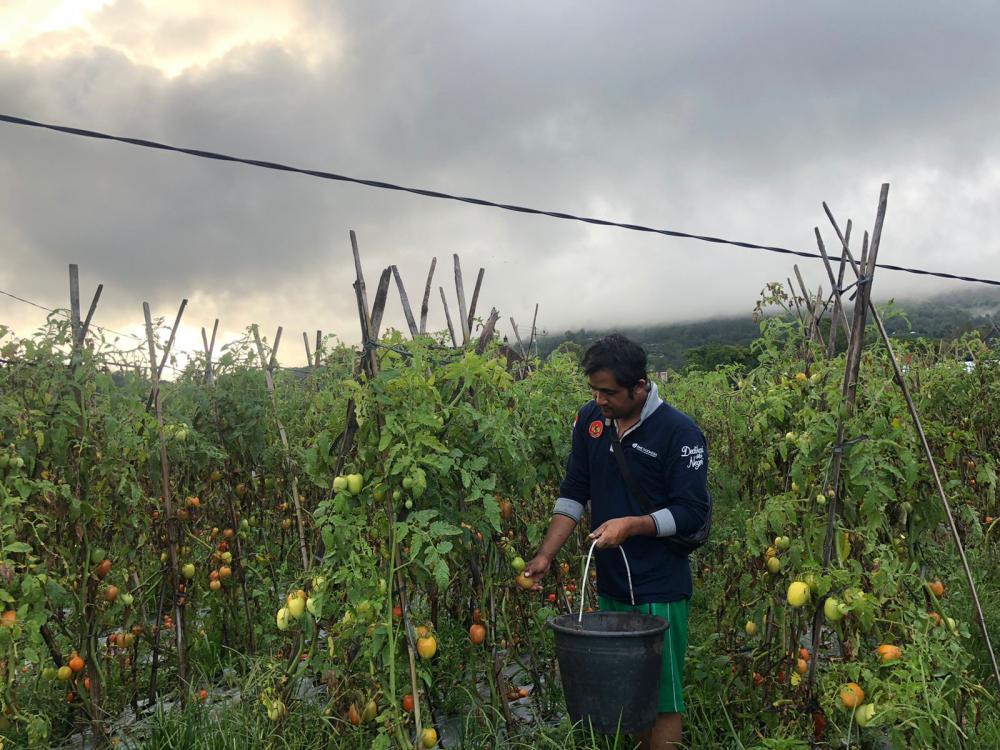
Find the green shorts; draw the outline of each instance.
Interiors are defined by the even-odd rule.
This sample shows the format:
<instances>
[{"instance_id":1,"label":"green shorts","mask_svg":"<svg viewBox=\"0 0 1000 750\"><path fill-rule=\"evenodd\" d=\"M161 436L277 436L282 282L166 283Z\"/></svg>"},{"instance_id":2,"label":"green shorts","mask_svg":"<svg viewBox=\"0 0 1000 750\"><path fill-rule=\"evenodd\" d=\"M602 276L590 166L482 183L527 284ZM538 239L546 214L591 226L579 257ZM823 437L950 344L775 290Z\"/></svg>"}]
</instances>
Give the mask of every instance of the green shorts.
<instances>
[{"instance_id":1,"label":"green shorts","mask_svg":"<svg viewBox=\"0 0 1000 750\"><path fill-rule=\"evenodd\" d=\"M688 639L688 600L684 599L675 602L643 604L634 606L600 595L598 599L600 610L621 612L636 611L656 615L668 621L669 626L664 635L664 643L659 698L659 713L683 713L685 709L682 690L684 662Z\"/></svg>"}]
</instances>

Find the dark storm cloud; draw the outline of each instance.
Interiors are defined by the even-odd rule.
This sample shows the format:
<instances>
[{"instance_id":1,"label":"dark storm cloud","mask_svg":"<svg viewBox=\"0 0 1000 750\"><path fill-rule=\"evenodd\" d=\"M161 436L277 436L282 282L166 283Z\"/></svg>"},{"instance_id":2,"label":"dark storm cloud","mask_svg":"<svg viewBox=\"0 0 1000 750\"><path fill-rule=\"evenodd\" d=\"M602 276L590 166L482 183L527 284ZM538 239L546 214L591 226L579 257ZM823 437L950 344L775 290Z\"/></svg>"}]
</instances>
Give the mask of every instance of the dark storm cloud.
<instances>
[{"instance_id":1,"label":"dark storm cloud","mask_svg":"<svg viewBox=\"0 0 1000 750\"><path fill-rule=\"evenodd\" d=\"M880 181L893 182L883 260L985 275L1000 267L991 231L1000 194L995 83L1000 72L1000 51L993 37L1000 12L988 4L809 5L798 3L603 4L375 3L336 5L319 1L298 6L300 36L235 47L222 58L171 77L108 49L89 49L53 59L0 58L0 100L11 113L198 147L549 208L811 250L823 200L870 227ZM325 328L355 339L347 228L358 230L372 287L385 264L398 263L413 298L419 297L429 258L438 255L438 283L451 278L451 252L461 252L467 278L482 264L487 270L483 301L526 321L536 300L546 328L654 321L749 309L764 283L790 275L790 259L445 203L3 126L0 132L0 236L7 259L3 287L60 302L66 263L74 261L114 291L101 306L109 322L135 320L143 297L167 309L188 294L199 325L218 314L234 329L257 319L264 327ZM101 13L118 40L136 28L159 50L207 45L226 28L219 19L157 21L133 2ZM937 286L884 273L876 296ZM802 267L813 286L824 281L821 267L804 260ZM443 324L436 289L433 322ZM397 305L389 322L402 326Z\"/></svg>"}]
</instances>

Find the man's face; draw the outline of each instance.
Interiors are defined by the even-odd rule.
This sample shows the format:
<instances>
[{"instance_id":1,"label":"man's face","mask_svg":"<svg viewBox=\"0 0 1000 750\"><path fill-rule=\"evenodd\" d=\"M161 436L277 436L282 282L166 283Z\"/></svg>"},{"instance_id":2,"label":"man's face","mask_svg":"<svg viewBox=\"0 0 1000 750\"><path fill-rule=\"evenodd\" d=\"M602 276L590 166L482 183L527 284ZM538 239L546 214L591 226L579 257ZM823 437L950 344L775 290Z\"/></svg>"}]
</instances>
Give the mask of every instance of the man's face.
<instances>
[{"instance_id":1,"label":"man's face","mask_svg":"<svg viewBox=\"0 0 1000 750\"><path fill-rule=\"evenodd\" d=\"M640 380L638 385L632 390L631 395L629 389L619 384L611 370L602 369L591 374L588 379L588 385L595 401L606 418L619 419L631 417L640 412L645 401L646 393L644 380Z\"/></svg>"}]
</instances>

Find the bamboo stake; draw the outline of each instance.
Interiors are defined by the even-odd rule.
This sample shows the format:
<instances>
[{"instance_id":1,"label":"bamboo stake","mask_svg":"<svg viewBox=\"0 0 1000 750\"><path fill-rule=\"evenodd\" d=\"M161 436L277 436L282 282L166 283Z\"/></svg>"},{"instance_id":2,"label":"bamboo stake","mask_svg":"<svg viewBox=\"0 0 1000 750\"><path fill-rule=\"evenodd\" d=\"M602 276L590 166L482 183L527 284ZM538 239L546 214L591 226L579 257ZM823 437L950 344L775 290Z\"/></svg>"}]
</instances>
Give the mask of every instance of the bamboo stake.
<instances>
[{"instance_id":1,"label":"bamboo stake","mask_svg":"<svg viewBox=\"0 0 1000 750\"><path fill-rule=\"evenodd\" d=\"M467 310L460 261L458 254L454 254L455 280L458 303L458 313L463 339L463 346L467 346L469 342L470 334Z\"/></svg>"},{"instance_id":2,"label":"bamboo stake","mask_svg":"<svg viewBox=\"0 0 1000 750\"><path fill-rule=\"evenodd\" d=\"M995 680L1000 687L1000 667L993 649L982 607L957 525L934 460L933 455L910 391L891 344L890 338L879 313L869 297L866 301L877 327L893 368L895 382L903 393L911 419L920 438L921 444L929 465L939 498L945 510L951 532L959 554L963 570L974 604L978 625L989 655ZM843 252L859 280L862 274L850 254L849 249L845 242ZM843 236L834 221L834 227L843 242Z\"/></svg>"},{"instance_id":3,"label":"bamboo stake","mask_svg":"<svg viewBox=\"0 0 1000 750\"><path fill-rule=\"evenodd\" d=\"M283 462L287 473L291 481L291 493L295 511L300 553L304 571L309 571L310 563L305 534L303 515L298 491L297 478L293 469L287 435L278 411L274 384L272 374L269 366L265 366L265 355L258 327L255 323L252 327L258 354L265 377L266 385L271 401L283 451Z\"/></svg>"},{"instance_id":4,"label":"bamboo stake","mask_svg":"<svg viewBox=\"0 0 1000 750\"><path fill-rule=\"evenodd\" d=\"M457 347L457 341L454 327L453 326L446 298L443 287L439 287L439 289L443 305L446 319L447 327L454 347Z\"/></svg>"},{"instance_id":5,"label":"bamboo stake","mask_svg":"<svg viewBox=\"0 0 1000 750\"><path fill-rule=\"evenodd\" d=\"M170 475L159 385L159 369L157 365L155 343L150 310L148 302L143 302L151 376L153 383L153 401L157 423L159 428L162 493L167 520L168 544L175 619L175 634L178 664L177 668L178 678L185 688L181 691L182 703L186 698L187 666L186 646L184 635L184 609L177 594L181 580L179 569L178 550L178 521L174 512L170 486ZM182 312L186 299L181 306ZM169 349L164 349L165 356Z\"/></svg>"},{"instance_id":6,"label":"bamboo stake","mask_svg":"<svg viewBox=\"0 0 1000 750\"><path fill-rule=\"evenodd\" d=\"M436 265L436 257L433 257L431 263L425 287L421 308L419 332L422 335L426 333L426 324L427 320L429 299L432 286L432 281Z\"/></svg>"},{"instance_id":7,"label":"bamboo stake","mask_svg":"<svg viewBox=\"0 0 1000 750\"><path fill-rule=\"evenodd\" d=\"M396 265L391 265L390 268L398 289L400 296L405 318L411 335L411 339L415 339L418 334L418 328L412 312L404 285Z\"/></svg>"}]
</instances>

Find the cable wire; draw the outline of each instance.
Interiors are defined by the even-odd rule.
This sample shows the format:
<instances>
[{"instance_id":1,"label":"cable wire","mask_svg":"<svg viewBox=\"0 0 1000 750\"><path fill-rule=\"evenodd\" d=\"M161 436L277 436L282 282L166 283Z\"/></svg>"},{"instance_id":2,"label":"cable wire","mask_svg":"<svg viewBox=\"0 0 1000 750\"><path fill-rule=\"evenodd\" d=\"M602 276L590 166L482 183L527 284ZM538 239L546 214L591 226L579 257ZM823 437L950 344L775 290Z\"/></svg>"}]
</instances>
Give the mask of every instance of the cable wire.
<instances>
[{"instance_id":1,"label":"cable wire","mask_svg":"<svg viewBox=\"0 0 1000 750\"><path fill-rule=\"evenodd\" d=\"M62 125L50 124L4 114L0 114L0 122L49 130L84 137L118 142L145 148L181 153L201 158L237 163L260 168L306 175L322 179L356 184L379 189L409 193L425 197L448 200L509 211L667 236L814 259L823 259L818 253L702 235L561 212L543 210L520 205L502 203L480 198L457 195L434 190L404 186L387 182L350 176L319 170L296 167L280 163L234 156L206 150L180 147L149 140L113 135L101 132ZM896 265L878 263L877 267L882 269L1000 287L1000 280L973 277ZM830 261L841 261L840 256L830 255Z\"/></svg>"}]
</instances>

